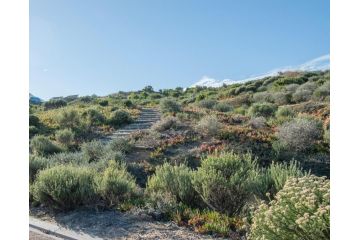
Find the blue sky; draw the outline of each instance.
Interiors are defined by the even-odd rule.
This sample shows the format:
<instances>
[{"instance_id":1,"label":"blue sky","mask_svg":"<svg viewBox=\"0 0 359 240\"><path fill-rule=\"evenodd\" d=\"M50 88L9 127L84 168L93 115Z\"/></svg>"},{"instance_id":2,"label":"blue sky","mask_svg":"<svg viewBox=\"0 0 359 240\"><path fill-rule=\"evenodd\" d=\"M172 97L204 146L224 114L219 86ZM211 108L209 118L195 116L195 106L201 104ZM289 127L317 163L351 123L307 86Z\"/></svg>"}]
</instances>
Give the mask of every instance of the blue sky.
<instances>
[{"instance_id":1,"label":"blue sky","mask_svg":"<svg viewBox=\"0 0 359 240\"><path fill-rule=\"evenodd\" d=\"M279 0L102 0L30 0L30 92L45 99L56 96L64 96L72 94L88 95L93 94L102 95L122 91L142 89L146 85L152 85L155 89L172 88L179 86L188 87L205 76L217 79L241 79L284 66L296 66L315 58L329 54L329 0L300 0L295 1Z\"/></svg>"}]
</instances>

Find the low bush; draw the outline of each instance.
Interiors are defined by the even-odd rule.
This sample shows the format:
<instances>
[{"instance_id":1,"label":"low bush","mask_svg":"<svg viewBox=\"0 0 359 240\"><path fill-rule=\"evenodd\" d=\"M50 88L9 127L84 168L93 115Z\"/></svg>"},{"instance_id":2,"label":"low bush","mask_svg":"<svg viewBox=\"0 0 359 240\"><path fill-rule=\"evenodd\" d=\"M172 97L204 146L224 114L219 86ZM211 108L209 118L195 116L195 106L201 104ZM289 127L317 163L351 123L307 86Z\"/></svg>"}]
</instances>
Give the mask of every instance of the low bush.
<instances>
[{"instance_id":1,"label":"low bush","mask_svg":"<svg viewBox=\"0 0 359 240\"><path fill-rule=\"evenodd\" d=\"M38 134L39 133L39 129L37 127L33 126L29 126L29 136L32 137Z\"/></svg>"},{"instance_id":2,"label":"low bush","mask_svg":"<svg viewBox=\"0 0 359 240\"><path fill-rule=\"evenodd\" d=\"M47 168L48 164L48 162L46 158L35 156L30 156L29 161L29 180L31 184L36 178L36 174L37 175L39 171L44 169Z\"/></svg>"},{"instance_id":3,"label":"low bush","mask_svg":"<svg viewBox=\"0 0 359 240\"><path fill-rule=\"evenodd\" d=\"M44 106L46 110L49 109L53 109L63 107L67 105L67 102L65 100L61 99L52 99L44 103Z\"/></svg>"},{"instance_id":4,"label":"low bush","mask_svg":"<svg viewBox=\"0 0 359 240\"><path fill-rule=\"evenodd\" d=\"M248 114L253 117L269 117L273 116L277 108L276 106L270 103L254 103L249 109Z\"/></svg>"},{"instance_id":5,"label":"low bush","mask_svg":"<svg viewBox=\"0 0 359 240\"><path fill-rule=\"evenodd\" d=\"M289 103L291 99L291 98L290 94L283 92L277 92L273 94L272 93L272 97L275 104L280 105L285 105Z\"/></svg>"},{"instance_id":6,"label":"low bush","mask_svg":"<svg viewBox=\"0 0 359 240\"><path fill-rule=\"evenodd\" d=\"M37 135L33 137L30 142L30 148L32 152L33 153L37 155L42 155L44 156L56 153L61 152L61 148L54 144L49 138L42 135Z\"/></svg>"},{"instance_id":7,"label":"low bush","mask_svg":"<svg viewBox=\"0 0 359 240\"><path fill-rule=\"evenodd\" d=\"M254 129L257 129L266 127L267 125L266 119L263 117L254 117L256 118L251 118L248 123L248 125Z\"/></svg>"},{"instance_id":8,"label":"low bush","mask_svg":"<svg viewBox=\"0 0 359 240\"><path fill-rule=\"evenodd\" d=\"M124 124L126 124L132 122L133 120L128 112L121 110L117 110L113 112L112 111L109 121L110 125L115 126L113 127L118 127Z\"/></svg>"},{"instance_id":9,"label":"low bush","mask_svg":"<svg viewBox=\"0 0 359 240\"><path fill-rule=\"evenodd\" d=\"M273 95L268 92L258 92L253 95L253 101L258 103L261 102L272 102L273 100Z\"/></svg>"},{"instance_id":10,"label":"low bush","mask_svg":"<svg viewBox=\"0 0 359 240\"><path fill-rule=\"evenodd\" d=\"M83 117L84 117L87 124L91 126L95 126L100 125L104 123L105 123L105 118L103 114L99 111L97 109L91 108L89 109L83 113Z\"/></svg>"},{"instance_id":11,"label":"low bush","mask_svg":"<svg viewBox=\"0 0 359 240\"><path fill-rule=\"evenodd\" d=\"M155 174L150 177L147 184L146 192L154 204L158 207L163 205L162 196L166 195L173 200L173 205L180 202L185 204L191 206L198 204L198 196L194 190L191 181L192 175L192 171L184 165L172 166L166 162L165 164L161 166L156 168Z\"/></svg>"},{"instance_id":12,"label":"low bush","mask_svg":"<svg viewBox=\"0 0 359 240\"><path fill-rule=\"evenodd\" d=\"M203 101L199 101L197 104L197 106L201 108L212 109L217 103L217 101L215 100L201 100Z\"/></svg>"},{"instance_id":13,"label":"low bush","mask_svg":"<svg viewBox=\"0 0 359 240\"><path fill-rule=\"evenodd\" d=\"M105 100L100 100L99 103L99 105L104 107L107 106L108 106L108 100L103 99Z\"/></svg>"},{"instance_id":14,"label":"low bush","mask_svg":"<svg viewBox=\"0 0 359 240\"><path fill-rule=\"evenodd\" d=\"M298 89L300 88L298 88L295 93L294 93L292 97L293 101L298 103L301 102L307 101L310 100L311 96L312 96L312 92L308 90Z\"/></svg>"},{"instance_id":15,"label":"low bush","mask_svg":"<svg viewBox=\"0 0 359 240\"><path fill-rule=\"evenodd\" d=\"M162 132L171 129L175 129L179 128L181 124L180 124L179 120L175 117L169 116L170 117L166 117L155 123L151 128L153 130L158 132Z\"/></svg>"},{"instance_id":16,"label":"low bush","mask_svg":"<svg viewBox=\"0 0 359 240\"><path fill-rule=\"evenodd\" d=\"M290 151L301 152L312 148L315 143L322 138L323 130L321 121L316 120L308 118L296 118L289 122L287 122L280 126L277 135L280 146L285 149Z\"/></svg>"},{"instance_id":17,"label":"low bush","mask_svg":"<svg viewBox=\"0 0 359 240\"><path fill-rule=\"evenodd\" d=\"M280 107L279 107L275 115L277 116L275 117L279 119L282 118L290 118L295 116L295 115L294 111L289 107L284 106Z\"/></svg>"},{"instance_id":18,"label":"low bush","mask_svg":"<svg viewBox=\"0 0 359 240\"><path fill-rule=\"evenodd\" d=\"M255 161L250 154L240 155L224 152L219 154L212 155L202 160L202 164L194 175L193 184L195 189L200 195L207 206L212 209L228 215L232 215L239 214L252 196L253 180L253 176L257 171L257 166Z\"/></svg>"},{"instance_id":19,"label":"low bush","mask_svg":"<svg viewBox=\"0 0 359 240\"><path fill-rule=\"evenodd\" d=\"M37 116L33 115L29 115L29 126L33 126L38 127L40 126L40 120Z\"/></svg>"},{"instance_id":20,"label":"low bush","mask_svg":"<svg viewBox=\"0 0 359 240\"><path fill-rule=\"evenodd\" d=\"M81 151L82 151L85 158L90 162L99 160L104 155L105 151L105 146L101 141L95 140L94 141L88 142L83 143L81 146Z\"/></svg>"},{"instance_id":21,"label":"low bush","mask_svg":"<svg viewBox=\"0 0 359 240\"><path fill-rule=\"evenodd\" d=\"M214 109L215 110L221 112L228 112L233 110L233 107L230 105L226 103L218 103L213 107Z\"/></svg>"},{"instance_id":22,"label":"low bush","mask_svg":"<svg viewBox=\"0 0 359 240\"><path fill-rule=\"evenodd\" d=\"M329 180L311 175L300 178L292 178L287 181L283 189L277 193L276 197L268 204L262 203L256 211L255 211L249 239L264 239L268 240L287 239L297 240L306 239L314 239L319 240L330 239L330 187Z\"/></svg>"},{"instance_id":23,"label":"low bush","mask_svg":"<svg viewBox=\"0 0 359 240\"><path fill-rule=\"evenodd\" d=\"M60 113L57 117L57 121L60 127L62 128L77 129L80 124L80 118L79 114L76 110L70 109L72 110L65 110Z\"/></svg>"},{"instance_id":24,"label":"low bush","mask_svg":"<svg viewBox=\"0 0 359 240\"><path fill-rule=\"evenodd\" d=\"M56 141L62 145L67 148L70 147L74 140L74 133L70 130L72 129L64 129L56 131L55 135Z\"/></svg>"},{"instance_id":25,"label":"low bush","mask_svg":"<svg viewBox=\"0 0 359 240\"><path fill-rule=\"evenodd\" d=\"M114 161L110 161L108 166L103 173L96 175L96 190L100 197L105 201L108 206L114 206L137 195L138 193L138 188L133 177L126 171L126 167L124 165L120 165Z\"/></svg>"},{"instance_id":26,"label":"low bush","mask_svg":"<svg viewBox=\"0 0 359 240\"><path fill-rule=\"evenodd\" d=\"M162 112L167 113L176 113L181 111L181 107L177 102L176 100L169 98L165 98L160 101L160 107Z\"/></svg>"},{"instance_id":27,"label":"low bush","mask_svg":"<svg viewBox=\"0 0 359 240\"><path fill-rule=\"evenodd\" d=\"M256 195L263 199L267 200L267 201L283 188L286 182L289 178L296 177L301 177L309 175L309 172L304 171L303 169L297 161L291 161L288 163L276 163L272 162L268 168L264 168L254 179L255 183L254 186L256 189Z\"/></svg>"},{"instance_id":28,"label":"low bush","mask_svg":"<svg viewBox=\"0 0 359 240\"><path fill-rule=\"evenodd\" d=\"M321 86L317 88L314 92L314 94L313 94L315 99L321 100L325 100L326 98L330 96L330 85L329 81L327 82L326 82Z\"/></svg>"},{"instance_id":29,"label":"low bush","mask_svg":"<svg viewBox=\"0 0 359 240\"><path fill-rule=\"evenodd\" d=\"M134 145L129 139L121 138L115 138L117 139L113 139L109 144L110 149L113 151L119 152L119 151L124 153L128 153L132 151L134 147Z\"/></svg>"},{"instance_id":30,"label":"low bush","mask_svg":"<svg viewBox=\"0 0 359 240\"><path fill-rule=\"evenodd\" d=\"M218 121L217 117L213 115L210 115L203 117L198 123L196 126L196 130L201 133L210 136L214 137L218 135L222 128L222 124Z\"/></svg>"},{"instance_id":31,"label":"low bush","mask_svg":"<svg viewBox=\"0 0 359 240\"><path fill-rule=\"evenodd\" d=\"M82 152L60 152L62 153L57 153L52 155L47 159L50 165L51 163L52 167L53 165L70 164L79 166L84 165L88 163L88 159L84 156Z\"/></svg>"},{"instance_id":32,"label":"low bush","mask_svg":"<svg viewBox=\"0 0 359 240\"><path fill-rule=\"evenodd\" d=\"M60 165L40 171L34 183L33 190L34 198L41 203L49 207L62 210L68 210L73 209L76 207L92 203L96 197L95 195L94 180L95 171L82 167L77 167L66 165Z\"/></svg>"}]
</instances>

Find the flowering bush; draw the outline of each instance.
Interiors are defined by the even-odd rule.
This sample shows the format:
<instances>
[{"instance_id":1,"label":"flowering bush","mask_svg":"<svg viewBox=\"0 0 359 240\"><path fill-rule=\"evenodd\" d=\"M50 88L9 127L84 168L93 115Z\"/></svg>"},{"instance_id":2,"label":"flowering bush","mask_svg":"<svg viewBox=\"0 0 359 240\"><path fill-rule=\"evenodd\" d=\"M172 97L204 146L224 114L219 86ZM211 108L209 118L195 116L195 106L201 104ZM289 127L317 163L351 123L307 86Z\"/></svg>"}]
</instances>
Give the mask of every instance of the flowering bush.
<instances>
[{"instance_id":1,"label":"flowering bush","mask_svg":"<svg viewBox=\"0 0 359 240\"><path fill-rule=\"evenodd\" d=\"M249 239L254 240L269 240L286 239L297 240L306 239L319 240L330 239L330 196L329 192L330 186L329 181L323 177L318 177L312 175L300 178L292 178L287 181L283 189L277 193L274 200L268 204L262 203L256 211L255 211Z\"/></svg>"}]
</instances>

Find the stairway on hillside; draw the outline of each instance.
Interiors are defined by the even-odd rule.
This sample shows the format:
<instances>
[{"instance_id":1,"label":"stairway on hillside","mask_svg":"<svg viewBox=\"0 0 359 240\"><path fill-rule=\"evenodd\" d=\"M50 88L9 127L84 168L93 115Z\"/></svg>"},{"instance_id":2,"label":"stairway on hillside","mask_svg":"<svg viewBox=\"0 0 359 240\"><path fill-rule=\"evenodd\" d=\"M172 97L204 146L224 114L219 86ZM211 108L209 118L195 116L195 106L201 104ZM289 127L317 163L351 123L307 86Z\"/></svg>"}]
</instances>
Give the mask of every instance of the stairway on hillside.
<instances>
[{"instance_id":1,"label":"stairway on hillside","mask_svg":"<svg viewBox=\"0 0 359 240\"><path fill-rule=\"evenodd\" d=\"M107 139L105 140L110 140L118 138L124 138L128 136L132 133L141 130L145 130L150 128L153 124L159 120L161 116L160 112L156 109L150 108L143 108L142 107L140 116L133 122L117 130L109 136L105 138Z\"/></svg>"}]
</instances>

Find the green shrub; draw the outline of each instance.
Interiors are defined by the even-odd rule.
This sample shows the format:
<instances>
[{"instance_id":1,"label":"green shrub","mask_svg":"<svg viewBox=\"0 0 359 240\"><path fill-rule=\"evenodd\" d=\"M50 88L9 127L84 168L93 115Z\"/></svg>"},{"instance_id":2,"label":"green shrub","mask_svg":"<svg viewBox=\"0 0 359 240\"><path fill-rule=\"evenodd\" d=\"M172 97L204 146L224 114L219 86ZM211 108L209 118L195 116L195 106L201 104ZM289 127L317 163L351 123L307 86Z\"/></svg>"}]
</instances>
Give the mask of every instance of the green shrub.
<instances>
[{"instance_id":1,"label":"green shrub","mask_svg":"<svg viewBox=\"0 0 359 240\"><path fill-rule=\"evenodd\" d=\"M258 129L262 128L267 127L267 123L265 118L263 117L254 117L249 120L248 125L254 129Z\"/></svg>"},{"instance_id":2,"label":"green shrub","mask_svg":"<svg viewBox=\"0 0 359 240\"><path fill-rule=\"evenodd\" d=\"M62 129L64 130L60 130L56 131L55 136L57 142L66 147L70 147L74 140L74 134L71 129Z\"/></svg>"},{"instance_id":3,"label":"green shrub","mask_svg":"<svg viewBox=\"0 0 359 240\"><path fill-rule=\"evenodd\" d=\"M158 132L162 132L171 129L175 129L179 128L181 124L180 124L179 120L175 117L169 116L170 117L166 117L155 123L151 128L153 130Z\"/></svg>"},{"instance_id":4,"label":"green shrub","mask_svg":"<svg viewBox=\"0 0 359 240\"><path fill-rule=\"evenodd\" d=\"M128 108L135 106L134 105L132 101L130 100L124 100L123 103L124 106Z\"/></svg>"},{"instance_id":5,"label":"green shrub","mask_svg":"<svg viewBox=\"0 0 359 240\"><path fill-rule=\"evenodd\" d=\"M128 200L132 197L138 194L138 190L134 179L126 170L125 166L117 164L115 161L110 161L108 167L104 171L104 172L97 175L96 180L97 192L101 197L110 207L118 204L126 200Z\"/></svg>"},{"instance_id":6,"label":"green shrub","mask_svg":"<svg viewBox=\"0 0 359 240\"><path fill-rule=\"evenodd\" d=\"M215 100L201 100L203 101L199 101L197 104L197 106L201 108L212 109L217 103L217 101Z\"/></svg>"},{"instance_id":7,"label":"green shrub","mask_svg":"<svg viewBox=\"0 0 359 240\"><path fill-rule=\"evenodd\" d=\"M94 176L94 171L87 168L64 165L61 165L40 171L34 183L34 198L41 203L52 208L64 210L69 210L74 208L80 206L92 203L95 199Z\"/></svg>"},{"instance_id":8,"label":"green shrub","mask_svg":"<svg viewBox=\"0 0 359 240\"><path fill-rule=\"evenodd\" d=\"M217 103L214 107L215 110L221 112L228 112L233 110L233 107L230 105L226 103Z\"/></svg>"},{"instance_id":9,"label":"green shrub","mask_svg":"<svg viewBox=\"0 0 359 240\"><path fill-rule=\"evenodd\" d=\"M95 140L94 141L88 142L83 143L81 146L81 151L82 151L85 158L88 159L88 162L96 161L100 159L104 154L105 152L105 148L104 144L101 141Z\"/></svg>"},{"instance_id":10,"label":"green shrub","mask_svg":"<svg viewBox=\"0 0 359 240\"><path fill-rule=\"evenodd\" d=\"M272 96L274 103L278 105L285 105L289 103L291 99L291 98L290 94L283 92L277 92L272 95Z\"/></svg>"},{"instance_id":11,"label":"green shrub","mask_svg":"<svg viewBox=\"0 0 359 240\"><path fill-rule=\"evenodd\" d=\"M258 103L261 102L272 102L273 100L273 95L268 92L258 92L253 95L253 101Z\"/></svg>"},{"instance_id":12,"label":"green shrub","mask_svg":"<svg viewBox=\"0 0 359 240\"><path fill-rule=\"evenodd\" d=\"M195 189L200 195L203 200L211 209L230 215L239 214L252 196L253 181L253 177L257 172L257 166L255 161L250 154L239 155L224 152L219 154L212 155L202 160L202 165L194 175L193 184Z\"/></svg>"},{"instance_id":13,"label":"green shrub","mask_svg":"<svg viewBox=\"0 0 359 240\"><path fill-rule=\"evenodd\" d=\"M53 165L70 164L76 165L78 166L85 165L88 163L88 159L84 156L82 152L60 152L62 153L57 153L52 155L47 159L50 165L51 163L52 167Z\"/></svg>"},{"instance_id":14,"label":"green shrub","mask_svg":"<svg viewBox=\"0 0 359 240\"><path fill-rule=\"evenodd\" d=\"M146 192L152 201L159 207L162 203L162 196L166 195L170 197L175 203L183 203L189 206L194 206L192 205L198 204L198 196L194 190L191 181L192 175L192 171L184 165L172 166L166 162L165 164L161 166L156 168L155 174L150 177L147 184Z\"/></svg>"},{"instance_id":15,"label":"green shrub","mask_svg":"<svg viewBox=\"0 0 359 240\"><path fill-rule=\"evenodd\" d=\"M316 98L314 99L323 100L327 97L330 96L330 85L329 81L327 82L326 82L321 86L317 88L314 92L314 96Z\"/></svg>"},{"instance_id":16,"label":"green shrub","mask_svg":"<svg viewBox=\"0 0 359 240\"><path fill-rule=\"evenodd\" d=\"M176 113L181 111L181 107L177 102L176 100L168 98L166 98L161 100L160 105L161 111L165 113Z\"/></svg>"},{"instance_id":17,"label":"green shrub","mask_svg":"<svg viewBox=\"0 0 359 240\"><path fill-rule=\"evenodd\" d=\"M113 112L112 112L110 117L109 122L112 126L118 127L124 124L126 124L132 122L133 120L128 112L121 110L117 110Z\"/></svg>"},{"instance_id":18,"label":"green shrub","mask_svg":"<svg viewBox=\"0 0 359 240\"><path fill-rule=\"evenodd\" d=\"M268 204L262 203L256 211L255 211L249 239L253 240L260 239L270 240L285 239L297 240L306 239L320 240L330 239L330 188L329 180L311 175L300 178L292 178L287 181L283 189L277 193L276 198Z\"/></svg>"},{"instance_id":19,"label":"green shrub","mask_svg":"<svg viewBox=\"0 0 359 240\"><path fill-rule=\"evenodd\" d=\"M46 109L53 109L63 107L67 105L67 102L65 100L61 99L52 99L44 103L45 110Z\"/></svg>"},{"instance_id":20,"label":"green shrub","mask_svg":"<svg viewBox=\"0 0 359 240\"><path fill-rule=\"evenodd\" d=\"M312 96L312 92L308 90L298 88L295 93L294 93L292 97L293 101L298 103L301 102L307 101L310 100L311 96Z\"/></svg>"},{"instance_id":21,"label":"green shrub","mask_svg":"<svg viewBox=\"0 0 359 240\"><path fill-rule=\"evenodd\" d=\"M196 126L196 130L199 132L213 137L218 135L222 128L222 124L220 123L215 115L207 115L200 120Z\"/></svg>"},{"instance_id":22,"label":"green shrub","mask_svg":"<svg viewBox=\"0 0 359 240\"><path fill-rule=\"evenodd\" d=\"M276 113L276 118L289 118L294 117L295 113L294 112L290 107L282 106L283 107L279 107Z\"/></svg>"},{"instance_id":23,"label":"green shrub","mask_svg":"<svg viewBox=\"0 0 359 240\"><path fill-rule=\"evenodd\" d=\"M37 116L33 115L29 115L29 126L33 126L38 127L40 126L40 120Z\"/></svg>"},{"instance_id":24,"label":"green shrub","mask_svg":"<svg viewBox=\"0 0 359 240\"><path fill-rule=\"evenodd\" d=\"M70 109L72 110L65 110L60 113L57 117L57 121L61 128L65 128L76 129L80 124L80 118L79 114L76 110Z\"/></svg>"},{"instance_id":25,"label":"green shrub","mask_svg":"<svg viewBox=\"0 0 359 240\"><path fill-rule=\"evenodd\" d=\"M132 151L134 147L134 145L129 139L121 138L115 138L117 139L113 139L109 144L110 149L113 151L120 151L124 153L128 153Z\"/></svg>"},{"instance_id":26,"label":"green shrub","mask_svg":"<svg viewBox=\"0 0 359 240\"><path fill-rule=\"evenodd\" d=\"M248 114L253 117L261 117L259 116L265 117L269 117L273 116L277 108L276 106L270 103L254 103L250 108L249 107Z\"/></svg>"},{"instance_id":27,"label":"green shrub","mask_svg":"<svg viewBox=\"0 0 359 240\"><path fill-rule=\"evenodd\" d=\"M105 118L103 114L99 111L97 109L91 108L89 109L83 113L83 117L84 117L87 124L91 126L95 126L103 124L105 122Z\"/></svg>"},{"instance_id":28,"label":"green shrub","mask_svg":"<svg viewBox=\"0 0 359 240\"><path fill-rule=\"evenodd\" d=\"M44 169L47 168L48 164L48 162L46 158L35 156L30 156L29 161L29 180L31 184L36 178L36 174L37 175L39 171Z\"/></svg>"},{"instance_id":29,"label":"green shrub","mask_svg":"<svg viewBox=\"0 0 359 240\"><path fill-rule=\"evenodd\" d=\"M37 127L33 126L29 126L29 136L32 137L39 133L39 129Z\"/></svg>"},{"instance_id":30,"label":"green shrub","mask_svg":"<svg viewBox=\"0 0 359 240\"><path fill-rule=\"evenodd\" d=\"M100 100L99 103L99 105L104 107L107 106L108 106L108 100L103 99L105 100Z\"/></svg>"},{"instance_id":31,"label":"green shrub","mask_svg":"<svg viewBox=\"0 0 359 240\"><path fill-rule=\"evenodd\" d=\"M56 153L61 151L61 148L60 148L56 145L48 138L42 135L37 135L33 137L30 142L30 147L32 152L37 155L48 155Z\"/></svg>"},{"instance_id":32,"label":"green shrub","mask_svg":"<svg viewBox=\"0 0 359 240\"><path fill-rule=\"evenodd\" d=\"M274 163L273 161L269 167L262 170L254 179L255 183L254 186L256 190L256 194L262 199L268 200L268 195L273 196L279 191L283 188L287 180L292 177L301 177L309 175L309 172L304 171L300 165L297 161L291 161L288 163Z\"/></svg>"}]
</instances>

